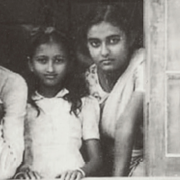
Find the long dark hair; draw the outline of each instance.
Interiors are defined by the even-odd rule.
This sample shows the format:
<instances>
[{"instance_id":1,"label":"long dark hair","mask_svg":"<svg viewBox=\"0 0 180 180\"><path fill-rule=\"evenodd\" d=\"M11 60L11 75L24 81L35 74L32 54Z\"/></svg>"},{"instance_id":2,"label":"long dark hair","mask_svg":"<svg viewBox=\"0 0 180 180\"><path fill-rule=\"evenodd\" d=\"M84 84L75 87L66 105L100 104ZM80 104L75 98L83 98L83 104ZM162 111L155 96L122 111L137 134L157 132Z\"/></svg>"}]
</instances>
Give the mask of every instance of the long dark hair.
<instances>
[{"instance_id":1,"label":"long dark hair","mask_svg":"<svg viewBox=\"0 0 180 180\"><path fill-rule=\"evenodd\" d=\"M36 50L39 45L51 42L60 43L62 44L64 48L67 52L69 61L69 67L68 72L63 82L63 88L65 88L70 92L64 96L64 99L70 102L71 103L71 107L70 111L71 113L73 112L77 116L79 111L80 112L82 104L81 98L89 94L89 93L81 67L82 67L80 62L79 62L75 56L73 44L70 39L68 39L66 35L58 31L53 29L49 30L39 29L37 33L31 38L29 46L28 58L29 60L33 57ZM25 76L28 86L28 99L30 104L35 107L38 111L38 116L40 112L40 110L36 103L32 98L39 85L39 81L38 78L31 72L29 70Z\"/></svg>"},{"instance_id":2,"label":"long dark hair","mask_svg":"<svg viewBox=\"0 0 180 180\"><path fill-rule=\"evenodd\" d=\"M77 29L76 40L80 52L84 54L89 56L89 52L87 46L87 33L90 28L94 25L98 24L104 21L109 23L120 28L125 34L128 40L129 46L129 53L133 53L135 49L142 47L143 42L139 40L142 36L143 22L140 13L139 16L135 16L135 13L136 15L138 11L135 6L133 10L131 7L131 11L128 11L128 8L122 3L107 3L103 2L101 3L93 3L91 4L87 14L81 19L79 28Z\"/></svg>"}]
</instances>

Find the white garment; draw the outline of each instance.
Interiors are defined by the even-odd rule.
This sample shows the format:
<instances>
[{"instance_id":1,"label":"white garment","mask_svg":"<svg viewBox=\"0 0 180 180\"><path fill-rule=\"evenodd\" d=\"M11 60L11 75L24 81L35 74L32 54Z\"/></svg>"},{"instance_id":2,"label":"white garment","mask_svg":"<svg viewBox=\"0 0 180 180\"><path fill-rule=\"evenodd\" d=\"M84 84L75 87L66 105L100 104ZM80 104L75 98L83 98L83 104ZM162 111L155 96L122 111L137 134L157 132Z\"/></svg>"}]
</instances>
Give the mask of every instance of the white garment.
<instances>
[{"instance_id":1,"label":"white garment","mask_svg":"<svg viewBox=\"0 0 180 180\"><path fill-rule=\"evenodd\" d=\"M3 120L0 120L0 179L8 179L12 177L16 171L17 167L21 164L22 160L23 153L24 147L23 135L24 129L24 120L26 112L27 96L27 87L25 82L23 78L19 75L1 66L0 67L0 103L3 107L4 113Z\"/></svg>"},{"instance_id":2,"label":"white garment","mask_svg":"<svg viewBox=\"0 0 180 180\"><path fill-rule=\"evenodd\" d=\"M82 156L79 150L80 150L82 143L82 139L86 140L91 139L99 139L99 131L98 127L99 121L99 107L97 102L91 97L87 97L82 99L82 110L78 117L78 119L74 114L70 114L70 110L71 104L67 101L62 98L68 92L66 89L62 89L55 97L51 98L46 98L38 94L34 98L37 104L40 109L40 113L37 118L37 111L31 105L28 109L28 115L26 123L26 151L30 150L32 153L32 161L30 162L26 156L25 159L29 162L25 162L27 168L28 165L31 169L40 173L40 175L46 178L54 178L59 175L64 171L71 169L76 169L84 165L84 161Z\"/></svg>"},{"instance_id":3,"label":"white garment","mask_svg":"<svg viewBox=\"0 0 180 180\"><path fill-rule=\"evenodd\" d=\"M144 92L144 49L139 49L133 55L129 65L125 71L118 80L110 93L104 91L101 86L99 82L97 71L97 67L94 63L86 73L86 79L88 83L90 94L94 96L99 102L100 105L105 103L104 107L101 121L100 125L103 133L107 135L109 137L114 138L115 127L116 121L120 115L125 109L132 95L132 92L138 91L140 92Z\"/></svg>"},{"instance_id":4,"label":"white garment","mask_svg":"<svg viewBox=\"0 0 180 180\"><path fill-rule=\"evenodd\" d=\"M109 137L113 139L115 138L115 128L117 120L119 120L121 115L126 109L128 105L130 99L131 99L134 92L144 92L144 70L145 54L144 49L140 49L135 51L126 70L124 72L119 78L110 93L105 92L102 88L99 82L96 65L92 65L86 73L86 78L89 86L90 94L97 98L102 108L102 111L100 125L102 132L102 137ZM136 166L142 166L143 152L141 149L135 150L133 148L130 169L130 175L134 177L134 174L143 175L142 170L140 174L140 168ZM114 152L114 148L110 145L105 152L109 152L105 155L108 157L108 154L112 159L111 154L115 153ZM141 129L143 124L140 124L138 134L141 140L141 133L143 133ZM108 167L112 168L108 164ZM138 139L139 137L135 137ZM109 162L111 162L111 158L110 160ZM136 172L134 171L139 170ZM105 148L106 149L107 145Z\"/></svg>"},{"instance_id":5,"label":"white garment","mask_svg":"<svg viewBox=\"0 0 180 180\"><path fill-rule=\"evenodd\" d=\"M136 77L138 76L136 75L143 75L143 73L139 73L138 70L142 70L143 71L144 57L145 59L144 53L144 49L140 49L134 53L130 61L128 66L124 72L119 78L114 86L105 103L102 115L102 128L106 134L112 138L116 137L115 136L115 131L116 123L124 112L125 111L132 96L135 91L142 91L144 90L143 83L143 76L141 76L141 79Z\"/></svg>"}]
</instances>

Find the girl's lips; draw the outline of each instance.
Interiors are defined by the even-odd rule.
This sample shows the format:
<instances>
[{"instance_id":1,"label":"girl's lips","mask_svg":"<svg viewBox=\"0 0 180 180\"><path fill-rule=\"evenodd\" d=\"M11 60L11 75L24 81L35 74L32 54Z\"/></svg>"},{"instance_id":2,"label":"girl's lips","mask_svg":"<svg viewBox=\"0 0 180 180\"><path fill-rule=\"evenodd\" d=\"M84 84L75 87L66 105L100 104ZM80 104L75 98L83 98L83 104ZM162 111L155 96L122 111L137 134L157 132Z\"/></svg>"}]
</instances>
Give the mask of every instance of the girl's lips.
<instances>
[{"instance_id":1,"label":"girl's lips","mask_svg":"<svg viewBox=\"0 0 180 180\"><path fill-rule=\"evenodd\" d=\"M109 64L113 62L115 60L113 59L104 59L100 61L101 63L105 64Z\"/></svg>"},{"instance_id":2,"label":"girl's lips","mask_svg":"<svg viewBox=\"0 0 180 180\"><path fill-rule=\"evenodd\" d=\"M57 76L55 74L51 75L52 74L45 74L45 77L48 79L53 79Z\"/></svg>"}]
</instances>

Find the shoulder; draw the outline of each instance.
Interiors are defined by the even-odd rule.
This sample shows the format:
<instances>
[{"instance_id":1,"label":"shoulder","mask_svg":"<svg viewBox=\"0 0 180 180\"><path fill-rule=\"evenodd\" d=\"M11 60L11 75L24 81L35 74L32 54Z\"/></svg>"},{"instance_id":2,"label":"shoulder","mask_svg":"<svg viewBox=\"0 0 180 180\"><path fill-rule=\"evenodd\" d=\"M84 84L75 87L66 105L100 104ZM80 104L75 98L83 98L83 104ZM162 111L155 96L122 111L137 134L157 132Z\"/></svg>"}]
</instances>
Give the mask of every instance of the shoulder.
<instances>
[{"instance_id":1,"label":"shoulder","mask_svg":"<svg viewBox=\"0 0 180 180\"><path fill-rule=\"evenodd\" d=\"M140 58L140 62L135 69L134 73L134 77L135 87L136 91L144 91L144 83L145 67L145 50L142 48L138 50L134 53L136 53L135 56L136 58Z\"/></svg>"},{"instance_id":2,"label":"shoulder","mask_svg":"<svg viewBox=\"0 0 180 180\"><path fill-rule=\"evenodd\" d=\"M97 106L95 105L99 106L99 104L96 98L90 95L85 97L84 97L80 100L82 100L82 106L84 107L91 106L95 106L93 105Z\"/></svg>"},{"instance_id":3,"label":"shoulder","mask_svg":"<svg viewBox=\"0 0 180 180\"><path fill-rule=\"evenodd\" d=\"M139 70L140 69L144 68L145 62L145 50L144 48L140 48L140 49L135 50L131 57L130 64L129 62L129 67L133 67L132 68L135 72Z\"/></svg>"},{"instance_id":4,"label":"shoulder","mask_svg":"<svg viewBox=\"0 0 180 180\"><path fill-rule=\"evenodd\" d=\"M100 110L98 102L94 97L88 96L90 97L87 97L83 98L83 105L81 113L82 127L83 138L84 140L91 139L99 139L99 126L100 114Z\"/></svg>"},{"instance_id":5,"label":"shoulder","mask_svg":"<svg viewBox=\"0 0 180 180\"><path fill-rule=\"evenodd\" d=\"M82 100L82 108L81 113L83 116L87 116L93 114L99 116L100 109L99 104L96 98L92 96L85 96L87 97L83 97Z\"/></svg>"},{"instance_id":6,"label":"shoulder","mask_svg":"<svg viewBox=\"0 0 180 180\"><path fill-rule=\"evenodd\" d=\"M7 84L7 82L10 86L19 85L26 86L25 80L18 74L4 67L0 66L0 84Z\"/></svg>"},{"instance_id":7,"label":"shoulder","mask_svg":"<svg viewBox=\"0 0 180 180\"><path fill-rule=\"evenodd\" d=\"M145 55L146 53L144 48L138 48L140 49L135 50L132 56L132 58L141 59L141 62L144 62L145 60Z\"/></svg>"}]
</instances>

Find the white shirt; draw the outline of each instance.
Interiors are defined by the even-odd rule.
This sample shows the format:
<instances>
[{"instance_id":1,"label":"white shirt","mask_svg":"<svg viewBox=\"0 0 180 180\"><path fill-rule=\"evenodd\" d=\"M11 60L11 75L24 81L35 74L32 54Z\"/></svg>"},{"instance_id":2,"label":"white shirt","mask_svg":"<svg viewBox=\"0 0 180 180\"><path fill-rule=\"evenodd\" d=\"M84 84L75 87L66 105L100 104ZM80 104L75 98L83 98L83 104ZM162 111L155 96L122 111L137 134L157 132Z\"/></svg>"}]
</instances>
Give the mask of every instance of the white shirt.
<instances>
[{"instance_id":1,"label":"white shirt","mask_svg":"<svg viewBox=\"0 0 180 180\"><path fill-rule=\"evenodd\" d=\"M92 97L84 98L82 100L82 111L77 118L74 114L70 114L70 110L71 104L67 101L62 98L68 92L66 89L62 89L56 96L52 98L46 98L38 94L34 98L37 104L40 109L40 113L37 118L37 111L31 106L28 110L28 115L26 123L26 150L28 151L30 146L30 150L32 153L32 155L27 155L33 157L32 161L25 162L25 164L29 163L29 167L34 170L40 173L43 177L48 178L53 178L59 175L64 171L71 169L75 169L84 166L84 161L81 154L79 150L80 150L82 143L82 139L86 140L91 139L99 139L99 131L98 127L99 121L99 107L97 102ZM29 159L26 156L25 159Z\"/></svg>"}]
</instances>

